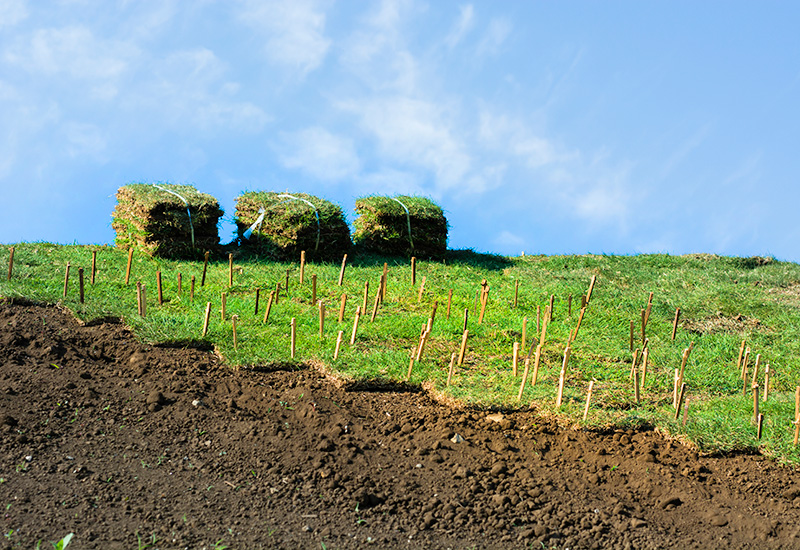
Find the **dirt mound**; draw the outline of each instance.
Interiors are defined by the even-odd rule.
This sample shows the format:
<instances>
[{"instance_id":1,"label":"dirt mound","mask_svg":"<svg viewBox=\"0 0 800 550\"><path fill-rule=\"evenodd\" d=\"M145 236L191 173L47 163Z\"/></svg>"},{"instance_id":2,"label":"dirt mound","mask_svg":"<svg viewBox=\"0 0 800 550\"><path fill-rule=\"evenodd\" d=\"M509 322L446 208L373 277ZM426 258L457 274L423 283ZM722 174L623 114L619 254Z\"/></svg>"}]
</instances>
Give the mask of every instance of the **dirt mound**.
<instances>
[{"instance_id":1,"label":"dirt mound","mask_svg":"<svg viewBox=\"0 0 800 550\"><path fill-rule=\"evenodd\" d=\"M497 548L800 548L800 491L795 470L756 456L705 458L652 432L621 431L605 434L561 430L530 412L502 414L447 409L432 402L423 392L350 392L337 388L316 371L235 371L221 365L213 354L193 349L168 349L141 345L122 324L81 325L56 308L2 303L0 307L0 498L5 508L0 548L32 548L75 532L70 548L337 548Z\"/></svg>"}]
</instances>

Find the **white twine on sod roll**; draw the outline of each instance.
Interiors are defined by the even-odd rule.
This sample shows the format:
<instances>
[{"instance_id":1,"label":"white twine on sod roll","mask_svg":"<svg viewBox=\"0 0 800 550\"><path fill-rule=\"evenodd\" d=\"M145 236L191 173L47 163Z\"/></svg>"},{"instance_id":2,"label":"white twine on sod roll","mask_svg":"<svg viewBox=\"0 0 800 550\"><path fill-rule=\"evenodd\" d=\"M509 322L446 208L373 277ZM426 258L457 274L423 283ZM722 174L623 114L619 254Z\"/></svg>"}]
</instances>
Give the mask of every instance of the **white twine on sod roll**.
<instances>
[{"instance_id":1,"label":"white twine on sod roll","mask_svg":"<svg viewBox=\"0 0 800 550\"><path fill-rule=\"evenodd\" d=\"M192 220L191 214L188 201L182 196L176 192L165 188L155 184L151 184L155 187L161 190L169 193L177 197L184 202L187 208L187 213L189 220L191 236L192 246L194 249L195 245L195 239Z\"/></svg>"},{"instance_id":2,"label":"white twine on sod roll","mask_svg":"<svg viewBox=\"0 0 800 550\"><path fill-rule=\"evenodd\" d=\"M408 228L409 239L412 251L414 247L411 232L410 212L406 205L396 198L389 197L390 199L395 201L401 205L406 212Z\"/></svg>"},{"instance_id":3,"label":"white twine on sod roll","mask_svg":"<svg viewBox=\"0 0 800 550\"><path fill-rule=\"evenodd\" d=\"M259 215L255 222L243 233L243 237L249 240L254 230L255 230L260 226L263 221L265 214L265 209L261 208L259 211Z\"/></svg>"},{"instance_id":4,"label":"white twine on sod roll","mask_svg":"<svg viewBox=\"0 0 800 550\"><path fill-rule=\"evenodd\" d=\"M318 249L321 231L319 214L317 209L313 203L305 199L287 193L278 195L279 198L284 198L288 199L274 204L269 207L270 208L295 200L301 201L307 204L314 210L317 226L317 233L315 247L315 251ZM255 222L243 233L244 238L249 239L253 231L257 229L263 222L266 210L263 208L259 210L259 215Z\"/></svg>"}]
</instances>

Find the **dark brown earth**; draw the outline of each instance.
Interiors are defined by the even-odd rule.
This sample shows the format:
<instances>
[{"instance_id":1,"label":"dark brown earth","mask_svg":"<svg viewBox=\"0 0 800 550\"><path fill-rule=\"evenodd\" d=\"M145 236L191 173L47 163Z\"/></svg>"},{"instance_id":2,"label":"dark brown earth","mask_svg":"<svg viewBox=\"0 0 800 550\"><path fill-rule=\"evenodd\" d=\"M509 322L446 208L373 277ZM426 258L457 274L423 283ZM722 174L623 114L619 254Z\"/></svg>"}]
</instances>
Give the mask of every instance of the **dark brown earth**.
<instances>
[{"instance_id":1,"label":"dark brown earth","mask_svg":"<svg viewBox=\"0 0 800 550\"><path fill-rule=\"evenodd\" d=\"M46 548L69 532L75 533L69 549L210 548L409 548L800 548L800 487L795 470L758 456L705 457L652 431L599 433L561 429L531 412L515 412L488 419L488 412L455 410L436 403L423 392L347 391L314 370L231 370L211 352L192 349L166 349L140 344L122 323L81 326L68 314L53 307L0 303L0 503L4 510L0 548Z\"/></svg>"}]
</instances>

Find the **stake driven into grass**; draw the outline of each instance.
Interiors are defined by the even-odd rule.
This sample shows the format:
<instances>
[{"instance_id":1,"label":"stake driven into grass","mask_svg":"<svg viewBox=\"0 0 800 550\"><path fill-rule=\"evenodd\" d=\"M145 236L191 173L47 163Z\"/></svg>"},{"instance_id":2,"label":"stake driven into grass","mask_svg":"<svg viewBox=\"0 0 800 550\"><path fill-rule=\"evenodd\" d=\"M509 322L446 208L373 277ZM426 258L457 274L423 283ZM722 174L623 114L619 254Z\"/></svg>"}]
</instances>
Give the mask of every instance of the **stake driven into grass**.
<instances>
[{"instance_id":1,"label":"stake driven into grass","mask_svg":"<svg viewBox=\"0 0 800 550\"><path fill-rule=\"evenodd\" d=\"M504 259L454 253L445 262L417 262L417 269L426 276L423 299L418 302L418 286L409 287L409 265L405 260L359 257L350 265L342 287L337 287L339 262L307 264L318 277L316 302L311 300L311 288L295 283L288 298L274 296L267 315L254 303L258 288L285 288L286 265L236 256L234 287L229 287L230 264L226 253L208 261L208 277L200 300L170 290L179 273L200 278L204 262L157 260L135 253L135 279L156 282L156 271L162 271L163 305L140 317L131 292L122 292L128 250L35 243L15 245L13 279L0 281L0 295L46 302L61 302L83 320L112 316L122 317L145 342L192 340L200 335L206 298L226 292L227 320L238 314L235 354L230 329L214 323L203 336L234 364L254 365L287 360L286 327L293 316L297 321L297 349L305 356L353 380L405 379L409 349L420 341L420 327L433 320L413 377L415 383L425 383L459 401L497 406L536 406L546 412L553 412L558 359L569 340L572 349L561 401L574 404L581 381L595 379L591 423L601 425L620 421L649 422L668 430L683 430L706 446L720 440L707 417L751 420L750 393L744 399L739 384L751 392L753 377L742 373L755 360L746 361L742 341L762 354L757 383L767 390L768 400L762 406L776 427L795 419L786 397L800 381L800 313L795 313L794 296L785 291L800 279L800 267L780 262L742 271L736 259L703 259L655 256L630 257L577 257ZM388 283L392 288L390 301L379 300L379 313L373 323L361 323L356 332L357 345L333 366L335 349L330 340L317 338L315 318L320 299L330 308L347 294L359 296L365 281L378 282L382 299ZM673 389L672 372L683 349L691 349L690 336L698 342L684 368L684 379L692 385L692 419L685 428L665 421L676 411L667 412L661 398ZM649 317L645 308L647 334L636 361L641 405L632 407L627 321L641 316L643 300L655 286L661 299L652 301ZM78 288L63 297L62 277L67 260L76 266L89 265L94 251L103 262L94 286L81 305ZM472 307L476 282L486 279L493 302L485 309L482 325L433 312L436 303L466 310ZM793 456L793 429L764 431L764 448ZM526 384L513 376L513 345L539 307L538 328L525 336L525 351L517 359L517 375L522 374ZM591 297L576 337L579 315L567 316L569 295ZM749 436L731 435L721 447L745 448L755 442L753 429ZM458 368L457 384L447 385L449 357L454 352L466 368ZM675 303L683 304L683 328L673 337ZM580 408L562 406L561 413L580 421ZM588 276L598 273L593 293L585 292ZM551 296L560 312L541 311ZM513 308L517 280L524 289ZM469 353L459 345L468 329ZM475 303L477 317L483 302L479 289ZM771 364L768 385L764 375L766 362ZM528 375L519 372L524 357Z\"/></svg>"}]
</instances>

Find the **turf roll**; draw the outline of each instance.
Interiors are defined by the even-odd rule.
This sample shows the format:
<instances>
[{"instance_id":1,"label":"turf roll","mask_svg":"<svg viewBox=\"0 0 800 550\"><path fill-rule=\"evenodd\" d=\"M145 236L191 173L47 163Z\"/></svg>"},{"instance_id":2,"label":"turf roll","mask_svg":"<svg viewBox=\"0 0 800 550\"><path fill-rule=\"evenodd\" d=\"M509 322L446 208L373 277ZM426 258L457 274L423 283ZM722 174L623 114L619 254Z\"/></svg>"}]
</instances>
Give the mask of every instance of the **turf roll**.
<instances>
[{"instance_id":1,"label":"turf roll","mask_svg":"<svg viewBox=\"0 0 800 550\"><path fill-rule=\"evenodd\" d=\"M297 260L304 249L309 259L324 260L339 260L351 247L350 231L341 207L324 199L303 193L253 191L244 193L236 198L236 222L241 245L259 255L278 260Z\"/></svg>"},{"instance_id":2,"label":"turf roll","mask_svg":"<svg viewBox=\"0 0 800 550\"><path fill-rule=\"evenodd\" d=\"M193 186L172 184L150 184L132 183L119 188L117 192L117 204L112 215L112 228L116 231L115 245L125 250L134 247L152 256L179 259L200 259L207 250L217 253L219 249L218 221L223 214L218 202L213 196L198 191Z\"/></svg>"},{"instance_id":3,"label":"turf roll","mask_svg":"<svg viewBox=\"0 0 800 550\"><path fill-rule=\"evenodd\" d=\"M355 208L358 215L354 222L354 242L369 251L387 255L400 255L426 257L439 257L444 255L447 248L448 224L441 207L429 199L421 197L403 196L390 197L386 196L369 196L356 199Z\"/></svg>"}]
</instances>

